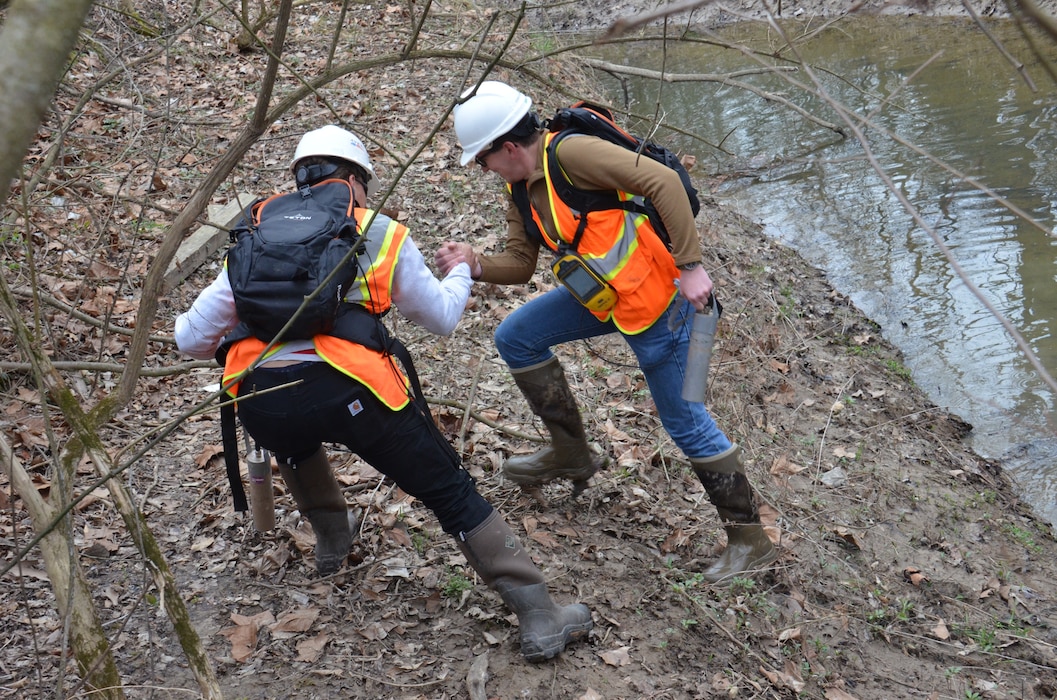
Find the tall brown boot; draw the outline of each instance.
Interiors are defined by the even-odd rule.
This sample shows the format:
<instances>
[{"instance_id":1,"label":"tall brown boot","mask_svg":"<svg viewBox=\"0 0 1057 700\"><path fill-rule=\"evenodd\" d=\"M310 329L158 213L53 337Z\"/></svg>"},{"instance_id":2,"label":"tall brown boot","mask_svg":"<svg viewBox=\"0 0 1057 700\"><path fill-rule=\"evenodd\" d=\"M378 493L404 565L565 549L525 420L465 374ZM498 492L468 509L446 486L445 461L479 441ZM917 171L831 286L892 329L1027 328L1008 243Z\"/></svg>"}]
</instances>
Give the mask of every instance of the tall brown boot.
<instances>
[{"instance_id":1,"label":"tall brown boot","mask_svg":"<svg viewBox=\"0 0 1057 700\"><path fill-rule=\"evenodd\" d=\"M715 563L702 573L703 578L715 584L729 585L734 578L764 568L778 557L775 548L763 529L751 487L740 459L740 446L734 445L726 451L708 458L690 460L695 472L705 488L711 502L717 509L728 538L727 546Z\"/></svg>"},{"instance_id":2,"label":"tall brown boot","mask_svg":"<svg viewBox=\"0 0 1057 700\"><path fill-rule=\"evenodd\" d=\"M489 586L498 593L506 604L518 616L522 654L529 662L540 662L557 656L572 641L586 636L593 626L590 610L584 604L557 605L551 599L543 576L499 513L494 511L486 520L469 533L463 533L458 539L458 544L467 561Z\"/></svg>"},{"instance_id":3,"label":"tall brown boot","mask_svg":"<svg viewBox=\"0 0 1057 700\"><path fill-rule=\"evenodd\" d=\"M538 486L559 478L570 478L573 482L577 493L583 489L587 481L604 463L593 452L588 445L580 413L558 358L552 357L542 363L526 368L511 371L515 382L526 398L533 412L542 419L551 436L550 444L533 454L508 458L503 466L503 473L514 483L524 486Z\"/></svg>"},{"instance_id":4,"label":"tall brown boot","mask_svg":"<svg viewBox=\"0 0 1057 700\"><path fill-rule=\"evenodd\" d=\"M292 465L280 464L279 469L290 493L302 514L309 520L316 538L315 561L317 572L321 575L330 575L340 568L350 548L355 527L355 517L348 508L323 447L312 455Z\"/></svg>"}]
</instances>

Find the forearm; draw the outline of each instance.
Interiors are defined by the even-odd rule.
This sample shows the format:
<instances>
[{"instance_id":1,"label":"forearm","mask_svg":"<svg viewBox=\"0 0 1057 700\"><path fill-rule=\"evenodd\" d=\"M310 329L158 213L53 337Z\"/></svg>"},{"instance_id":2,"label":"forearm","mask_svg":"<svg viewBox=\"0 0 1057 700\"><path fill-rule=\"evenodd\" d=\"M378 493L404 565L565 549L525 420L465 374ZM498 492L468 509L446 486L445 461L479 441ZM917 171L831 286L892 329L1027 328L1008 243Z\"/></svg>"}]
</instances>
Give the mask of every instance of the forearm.
<instances>
[{"instance_id":1,"label":"forearm","mask_svg":"<svg viewBox=\"0 0 1057 700\"><path fill-rule=\"evenodd\" d=\"M396 267L393 288L393 300L402 315L434 334L447 336L454 330L462 316L472 283L469 267L464 261L453 266L443 280L438 280L426 265L417 247L410 239L406 239Z\"/></svg>"},{"instance_id":2,"label":"forearm","mask_svg":"<svg viewBox=\"0 0 1057 700\"><path fill-rule=\"evenodd\" d=\"M520 214L513 205L507 211L506 218L508 237L502 252L490 255L478 254L477 258L481 264L481 281L497 284L523 284L529 281L535 273L541 244L528 239Z\"/></svg>"},{"instance_id":3,"label":"forearm","mask_svg":"<svg viewBox=\"0 0 1057 700\"><path fill-rule=\"evenodd\" d=\"M180 351L196 359L211 359L223 338L238 322L235 309L234 300L228 280L226 270L222 270L217 278L201 292L189 310L176 318L174 332L174 338Z\"/></svg>"}]
</instances>

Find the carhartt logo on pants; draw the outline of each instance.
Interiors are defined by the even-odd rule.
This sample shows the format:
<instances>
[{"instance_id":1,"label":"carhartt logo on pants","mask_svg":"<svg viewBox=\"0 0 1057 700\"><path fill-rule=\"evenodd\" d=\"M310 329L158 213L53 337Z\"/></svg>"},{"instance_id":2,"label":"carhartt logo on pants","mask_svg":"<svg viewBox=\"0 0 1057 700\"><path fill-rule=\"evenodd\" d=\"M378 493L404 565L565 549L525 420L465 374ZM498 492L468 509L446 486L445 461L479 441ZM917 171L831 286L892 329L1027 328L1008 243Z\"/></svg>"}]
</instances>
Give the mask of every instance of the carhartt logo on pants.
<instances>
[{"instance_id":1,"label":"carhartt logo on pants","mask_svg":"<svg viewBox=\"0 0 1057 700\"><path fill-rule=\"evenodd\" d=\"M348 405L348 409L351 415L355 416L363 410L363 406L360 400L356 399Z\"/></svg>"}]
</instances>

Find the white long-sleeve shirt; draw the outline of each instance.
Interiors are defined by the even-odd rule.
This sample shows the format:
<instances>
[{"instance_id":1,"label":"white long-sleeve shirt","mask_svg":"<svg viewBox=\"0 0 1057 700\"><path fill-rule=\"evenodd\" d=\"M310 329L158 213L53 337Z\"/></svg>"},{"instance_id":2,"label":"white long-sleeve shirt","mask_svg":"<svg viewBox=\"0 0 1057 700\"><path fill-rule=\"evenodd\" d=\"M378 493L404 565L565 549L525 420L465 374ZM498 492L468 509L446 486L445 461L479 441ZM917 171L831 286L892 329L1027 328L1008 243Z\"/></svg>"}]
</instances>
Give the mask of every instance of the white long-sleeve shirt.
<instances>
[{"instance_id":1,"label":"white long-sleeve shirt","mask_svg":"<svg viewBox=\"0 0 1057 700\"><path fill-rule=\"evenodd\" d=\"M473 283L468 265L464 263L455 266L443 280L438 280L427 266L421 253L408 235L402 244L394 271L393 302L401 315L438 335L448 335L453 331L461 317ZM222 269L214 281L200 293L190 309L176 318L174 332L176 343L180 351L196 359L211 359L223 337L238 324L234 299L226 270ZM318 356L304 353L313 349L312 340L295 340L283 344L270 359L277 360L296 353L299 360L317 360Z\"/></svg>"}]
</instances>

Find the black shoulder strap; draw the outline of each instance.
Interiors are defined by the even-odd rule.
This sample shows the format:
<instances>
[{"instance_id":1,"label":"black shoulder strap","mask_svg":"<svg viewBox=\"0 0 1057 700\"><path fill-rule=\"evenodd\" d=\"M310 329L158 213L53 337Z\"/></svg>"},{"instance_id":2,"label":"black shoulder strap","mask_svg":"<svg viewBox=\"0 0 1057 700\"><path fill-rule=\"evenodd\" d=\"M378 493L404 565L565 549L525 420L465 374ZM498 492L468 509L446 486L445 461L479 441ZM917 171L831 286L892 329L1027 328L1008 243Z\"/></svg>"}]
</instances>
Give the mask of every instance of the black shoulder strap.
<instances>
[{"instance_id":1,"label":"black shoulder strap","mask_svg":"<svg viewBox=\"0 0 1057 700\"><path fill-rule=\"evenodd\" d=\"M235 512L244 512L248 510L248 504L241 477L238 453L238 445L235 421L235 403L227 400L220 407L222 442L227 476L232 493Z\"/></svg>"},{"instance_id":2,"label":"black shoulder strap","mask_svg":"<svg viewBox=\"0 0 1057 700\"><path fill-rule=\"evenodd\" d=\"M521 215L525 230L530 240L535 240L538 244L543 244L543 235L533 217L527 189L526 181L522 180L511 185L511 195Z\"/></svg>"},{"instance_id":3,"label":"black shoulder strap","mask_svg":"<svg viewBox=\"0 0 1057 700\"><path fill-rule=\"evenodd\" d=\"M667 248L671 249L670 238L657 209L648 198L643 204L633 200L622 200L614 190L585 190L577 188L570 182L560 164L557 154L557 147L566 137L576 134L591 135L633 151L639 150L635 139L613 124L611 111L586 103L578 103L575 107L559 109L555 117L548 122L548 128L557 132L548 145L547 151L548 175L559 198L568 206L580 214L580 222L571 247L576 247L586 227L588 214L595 211L618 209L648 216L658 236ZM663 159L664 164L678 172L685 187L693 188L685 169L673 167L679 162L670 163ZM661 162L655 154L656 147L648 142L641 142L642 156ZM699 203L694 211L695 217L699 210Z\"/></svg>"},{"instance_id":4,"label":"black shoulder strap","mask_svg":"<svg viewBox=\"0 0 1057 700\"><path fill-rule=\"evenodd\" d=\"M566 245L559 242L559 247L566 246L575 250L586 229L588 210L578 207L579 201L575 193L586 194L585 191L574 188L564 174L557 159L556 150L557 142L570 132L565 132L555 137L548 146L547 160L549 164L548 178L563 202L580 213L579 223L572 241ZM527 236L540 244L544 244L544 235L534 219L525 180L511 184L511 195L520 213ZM614 193L599 192L600 197L608 194L611 199L620 202ZM597 208L615 208L602 206ZM573 193L567 197L566 192Z\"/></svg>"}]
</instances>

